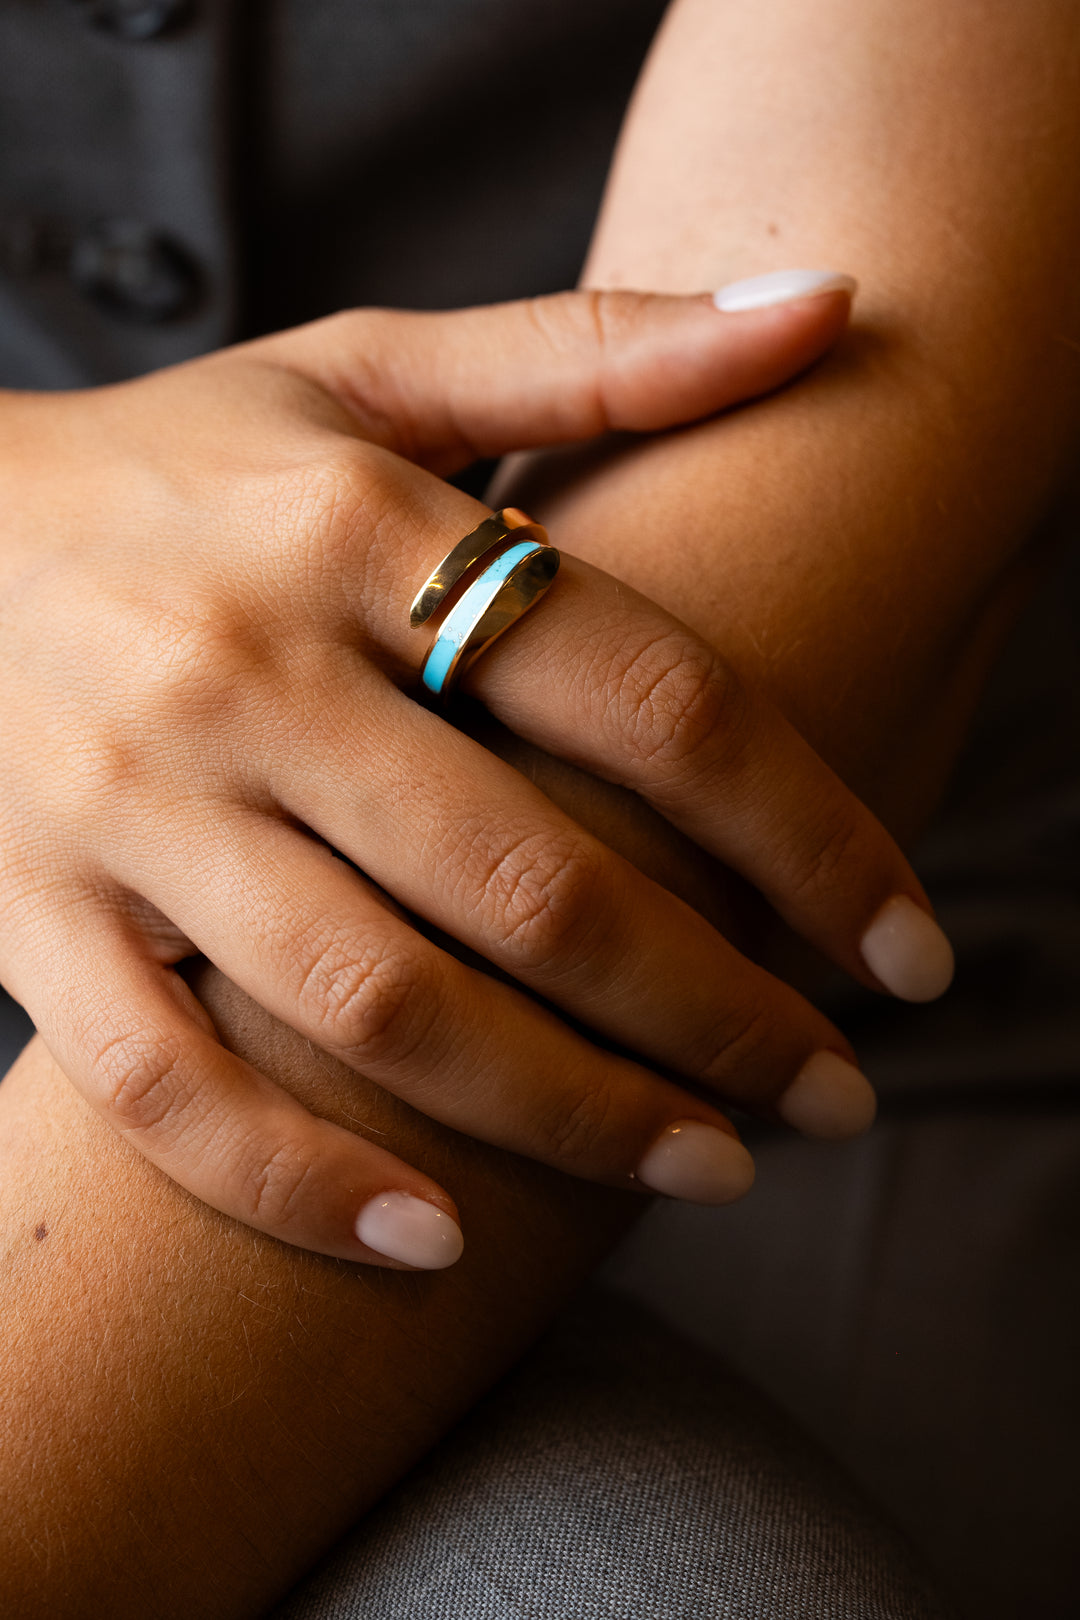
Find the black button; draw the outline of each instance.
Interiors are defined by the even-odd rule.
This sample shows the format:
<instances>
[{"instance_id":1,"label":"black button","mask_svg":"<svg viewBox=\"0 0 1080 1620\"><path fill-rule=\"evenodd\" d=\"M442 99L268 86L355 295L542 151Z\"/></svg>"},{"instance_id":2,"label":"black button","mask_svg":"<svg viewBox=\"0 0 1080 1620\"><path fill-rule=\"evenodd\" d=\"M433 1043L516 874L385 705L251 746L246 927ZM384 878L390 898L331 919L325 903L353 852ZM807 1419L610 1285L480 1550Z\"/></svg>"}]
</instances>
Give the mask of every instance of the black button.
<instances>
[{"instance_id":1,"label":"black button","mask_svg":"<svg viewBox=\"0 0 1080 1620\"><path fill-rule=\"evenodd\" d=\"M71 0L94 26L127 40L142 41L154 38L185 21L190 12L190 0Z\"/></svg>"},{"instance_id":2,"label":"black button","mask_svg":"<svg viewBox=\"0 0 1080 1620\"><path fill-rule=\"evenodd\" d=\"M102 222L78 236L71 251L70 274L79 291L113 315L140 323L156 323L178 318L190 312L199 300L200 276L196 266L184 249L168 236L136 222L116 220Z\"/></svg>"}]
</instances>

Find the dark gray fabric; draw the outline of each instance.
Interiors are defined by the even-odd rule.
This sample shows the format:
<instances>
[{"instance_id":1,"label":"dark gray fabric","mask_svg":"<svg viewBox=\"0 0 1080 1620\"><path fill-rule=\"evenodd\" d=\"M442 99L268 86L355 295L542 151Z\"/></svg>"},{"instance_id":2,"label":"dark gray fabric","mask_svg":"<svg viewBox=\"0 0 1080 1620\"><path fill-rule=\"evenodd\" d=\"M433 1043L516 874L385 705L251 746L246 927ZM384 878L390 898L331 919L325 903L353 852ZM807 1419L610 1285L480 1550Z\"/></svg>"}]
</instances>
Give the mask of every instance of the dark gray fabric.
<instances>
[{"instance_id":1,"label":"dark gray fabric","mask_svg":"<svg viewBox=\"0 0 1080 1620\"><path fill-rule=\"evenodd\" d=\"M938 1620L945 1612L894 1536L803 1438L723 1366L627 1308L595 1301L573 1314L349 1539L333 1558L274 1613L276 1620L725 1620Z\"/></svg>"},{"instance_id":2,"label":"dark gray fabric","mask_svg":"<svg viewBox=\"0 0 1080 1620\"><path fill-rule=\"evenodd\" d=\"M967 1620L1073 1620L1080 1611L1080 1541L1076 1534L1076 1455L1080 1424L1080 1310L1080 1119L1071 1104L974 1104L971 1095L939 1110L888 1111L864 1142L828 1147L778 1135L754 1141L758 1181L748 1200L725 1211L658 1203L609 1267L605 1278L726 1359L816 1435L910 1538Z\"/></svg>"},{"instance_id":3,"label":"dark gray fabric","mask_svg":"<svg viewBox=\"0 0 1080 1620\"><path fill-rule=\"evenodd\" d=\"M956 984L940 1004L913 1008L847 988L830 1007L883 1097L882 1119L865 1142L827 1148L769 1136L754 1141L759 1180L746 1204L723 1212L659 1205L614 1262L608 1280L730 1360L819 1436L913 1539L970 1620L1071 1620L1080 1610L1080 1542L1075 1533L1076 1450L1080 1432L1080 787L1080 543L1065 525L1059 558L1015 634L986 694L946 804L916 861L959 952ZM702 1289L703 1275L723 1278L721 1289Z\"/></svg>"},{"instance_id":4,"label":"dark gray fabric","mask_svg":"<svg viewBox=\"0 0 1080 1620\"><path fill-rule=\"evenodd\" d=\"M622 113L666 0L363 0L262 0L254 42L260 140L253 187L247 288L258 327L273 328L355 302L438 307L490 301L568 287L575 282L591 230Z\"/></svg>"},{"instance_id":5,"label":"dark gray fabric","mask_svg":"<svg viewBox=\"0 0 1080 1620\"><path fill-rule=\"evenodd\" d=\"M393 0L198 0L187 24L145 41L127 39L92 26L88 9L63 0L7 0L0 8L0 386L61 388L116 380L194 356L240 337L365 302L440 307L531 294L574 284L589 237L622 111L665 2L657 0ZM71 246L82 232L116 219L142 225L174 241L198 269L201 294L193 309L154 325L136 325L88 300L70 274Z\"/></svg>"},{"instance_id":6,"label":"dark gray fabric","mask_svg":"<svg viewBox=\"0 0 1080 1620\"><path fill-rule=\"evenodd\" d=\"M915 1008L839 985L828 1009L854 1041L864 1066L883 1095L913 1102L920 1093L932 1109L951 1091L978 1101L1017 1092L1065 1090L1080 1104L1080 517L1072 515L1057 524L1058 558L1018 625L981 702L945 804L915 855L916 864L957 950L957 981L940 1003Z\"/></svg>"},{"instance_id":7,"label":"dark gray fabric","mask_svg":"<svg viewBox=\"0 0 1080 1620\"><path fill-rule=\"evenodd\" d=\"M227 71L233 0L211 0L199 7L198 24L147 42L131 42L92 26L83 9L62 0L6 0L0 7L0 251L0 310L0 387L64 388L111 381L176 362L221 345L235 328L235 278ZM178 320L143 326L102 311L76 288L69 271L71 249L81 234L111 219L133 221L174 238L198 266L201 294L191 313ZM13 261L11 238L22 232L42 238Z\"/></svg>"},{"instance_id":8,"label":"dark gray fabric","mask_svg":"<svg viewBox=\"0 0 1080 1620\"><path fill-rule=\"evenodd\" d=\"M23 1010L0 988L0 1079L33 1034L33 1027Z\"/></svg>"}]
</instances>

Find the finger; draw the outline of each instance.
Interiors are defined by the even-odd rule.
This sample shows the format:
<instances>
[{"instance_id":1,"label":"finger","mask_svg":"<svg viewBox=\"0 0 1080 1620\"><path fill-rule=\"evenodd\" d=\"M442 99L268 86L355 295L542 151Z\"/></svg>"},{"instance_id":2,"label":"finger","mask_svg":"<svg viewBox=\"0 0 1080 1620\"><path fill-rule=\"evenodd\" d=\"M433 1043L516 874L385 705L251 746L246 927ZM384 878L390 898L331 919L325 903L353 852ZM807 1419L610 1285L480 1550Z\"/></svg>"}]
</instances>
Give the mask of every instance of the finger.
<instances>
[{"instance_id":1,"label":"finger","mask_svg":"<svg viewBox=\"0 0 1080 1620\"><path fill-rule=\"evenodd\" d=\"M443 475L478 458L622 430L648 432L694 420L774 389L816 361L846 328L854 282L850 278L823 272L792 299L769 307L724 313L709 294L680 297L624 291L569 292L500 305L440 313L363 309L337 315L260 343L260 353L311 376L347 406L361 435Z\"/></svg>"},{"instance_id":2,"label":"finger","mask_svg":"<svg viewBox=\"0 0 1080 1620\"><path fill-rule=\"evenodd\" d=\"M292 746L275 750L274 790L284 808L357 862L396 898L607 1039L717 1091L725 1100L759 1111L775 1111L812 1135L848 1135L865 1129L874 1111L869 1087L851 1066L854 1055L838 1030L797 993L740 955L703 917L578 826L523 776L383 682L323 703L318 716L287 727ZM349 764L354 757L378 758L378 769L358 772ZM838 1064L847 1074L843 1109L837 1091ZM820 1053L834 1057L822 1078Z\"/></svg>"},{"instance_id":3,"label":"finger","mask_svg":"<svg viewBox=\"0 0 1080 1620\"><path fill-rule=\"evenodd\" d=\"M726 1203L749 1187L753 1166L729 1122L712 1107L624 1058L602 1051L527 996L446 954L383 904L364 881L319 844L279 821L250 812L225 813L215 822L213 837L187 846L196 851L193 867L161 861L151 899L178 922L232 981L319 1046L440 1123L580 1177L624 1188L643 1184L703 1202ZM669 1149L663 1185L656 1180L655 1150L692 1125L694 1148L681 1182Z\"/></svg>"},{"instance_id":4,"label":"finger","mask_svg":"<svg viewBox=\"0 0 1080 1620\"><path fill-rule=\"evenodd\" d=\"M895 841L768 700L739 679L737 672L699 637L628 588L589 566L567 558L547 597L481 659L464 683L499 719L528 741L636 791L678 828L749 880L794 928L860 981L915 1002L943 993L952 975L952 952L915 875Z\"/></svg>"},{"instance_id":5,"label":"finger","mask_svg":"<svg viewBox=\"0 0 1080 1620\"><path fill-rule=\"evenodd\" d=\"M453 1202L437 1184L364 1138L310 1114L301 1104L218 1043L207 1016L180 978L140 954L137 940L97 909L81 908L52 929L47 962L32 963L28 952L20 956L26 1000L50 1051L92 1107L173 1180L216 1210L283 1242L350 1261L415 1269L441 1269L459 1258L462 1239Z\"/></svg>"},{"instance_id":6,"label":"finger","mask_svg":"<svg viewBox=\"0 0 1080 1620\"><path fill-rule=\"evenodd\" d=\"M766 698L752 691L714 649L667 613L611 576L566 556L547 595L487 651L464 678L463 686L520 737L601 777L633 789L701 846L744 875L795 929L862 983L914 1001L932 1000L948 987L954 966L951 948L910 865L888 833ZM365 537L362 564L369 625L395 663L418 670L425 648L408 623L409 601L433 563L487 512L480 503L431 479L402 473L403 464L388 456L382 469L386 515ZM424 556L415 569L401 567L401 557Z\"/></svg>"}]
</instances>

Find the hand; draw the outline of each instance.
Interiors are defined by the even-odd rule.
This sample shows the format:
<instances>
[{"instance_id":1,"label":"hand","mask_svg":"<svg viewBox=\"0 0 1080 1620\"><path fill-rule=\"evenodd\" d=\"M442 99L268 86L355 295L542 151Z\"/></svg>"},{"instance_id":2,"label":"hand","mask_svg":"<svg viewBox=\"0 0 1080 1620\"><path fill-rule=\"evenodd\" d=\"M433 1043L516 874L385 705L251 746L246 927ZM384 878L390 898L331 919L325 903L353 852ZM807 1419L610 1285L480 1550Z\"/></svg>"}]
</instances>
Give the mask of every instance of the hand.
<instances>
[{"instance_id":1,"label":"hand","mask_svg":"<svg viewBox=\"0 0 1080 1620\"><path fill-rule=\"evenodd\" d=\"M3 500L11 521L2 563L5 780L0 808L4 909L2 973L83 1095L160 1167L206 1202L281 1239L346 1259L439 1265L461 1245L446 1193L381 1147L314 1117L226 1050L172 965L199 950L278 1017L425 1112L463 1131L592 1179L720 1202L746 1189L753 1169L729 1122L699 1097L590 1041L532 998L436 947L397 908L412 910L599 1035L745 1106L772 1111L815 1134L844 1134L868 1124L873 1102L840 1033L795 993L743 959L694 912L582 831L522 777L409 697L423 649L407 625L408 602L431 566L486 510L436 477L479 456L617 429L655 430L771 388L815 357L844 324L847 300L837 295L736 317L718 315L707 300L583 294L445 316L355 312L116 388L63 397L8 396ZM934 930L921 889L893 842L785 723L685 628L611 578L568 558L548 598L482 659L465 685L520 736L639 791L670 820L755 883L793 925L868 984L866 938Z\"/></svg>"}]
</instances>

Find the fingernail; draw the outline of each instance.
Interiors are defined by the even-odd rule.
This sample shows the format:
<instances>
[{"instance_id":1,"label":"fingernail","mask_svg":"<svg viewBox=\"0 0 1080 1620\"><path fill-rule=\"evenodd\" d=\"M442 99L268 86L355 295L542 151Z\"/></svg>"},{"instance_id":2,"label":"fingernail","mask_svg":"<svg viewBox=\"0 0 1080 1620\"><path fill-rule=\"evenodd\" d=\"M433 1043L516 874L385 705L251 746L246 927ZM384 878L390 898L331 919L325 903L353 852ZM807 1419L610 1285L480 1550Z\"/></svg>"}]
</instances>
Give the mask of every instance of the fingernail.
<instances>
[{"instance_id":1,"label":"fingernail","mask_svg":"<svg viewBox=\"0 0 1080 1620\"><path fill-rule=\"evenodd\" d=\"M389 1192L372 1199L362 1207L355 1224L355 1232L360 1241L376 1252L420 1269L433 1270L449 1267L461 1257L464 1245L461 1230L451 1216L425 1200L400 1192Z\"/></svg>"},{"instance_id":2,"label":"fingernail","mask_svg":"<svg viewBox=\"0 0 1080 1620\"><path fill-rule=\"evenodd\" d=\"M843 273L826 270L788 269L764 274L734 282L716 291L713 296L718 311L731 313L766 307L835 291L845 291L853 295L858 287L855 278Z\"/></svg>"},{"instance_id":3,"label":"fingernail","mask_svg":"<svg viewBox=\"0 0 1080 1620\"><path fill-rule=\"evenodd\" d=\"M893 995L912 1002L927 1002L942 995L952 981L955 966L953 950L947 937L932 917L907 896L894 896L882 906L862 937L860 948L863 959L878 979Z\"/></svg>"},{"instance_id":4,"label":"fingernail","mask_svg":"<svg viewBox=\"0 0 1080 1620\"><path fill-rule=\"evenodd\" d=\"M785 1123L806 1136L826 1140L846 1140L862 1134L871 1126L876 1113L876 1097L870 1083L856 1067L834 1052L823 1050L813 1054L804 1064L794 1080L777 1100L777 1111Z\"/></svg>"},{"instance_id":5,"label":"fingernail","mask_svg":"<svg viewBox=\"0 0 1080 1620\"><path fill-rule=\"evenodd\" d=\"M735 1200L748 1191L754 1180L754 1164L750 1154L738 1140L716 1128L698 1121L681 1121L669 1127L648 1149L636 1171L636 1178L652 1190L671 1197L709 1205L721 1205Z\"/></svg>"}]
</instances>

